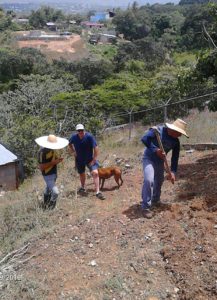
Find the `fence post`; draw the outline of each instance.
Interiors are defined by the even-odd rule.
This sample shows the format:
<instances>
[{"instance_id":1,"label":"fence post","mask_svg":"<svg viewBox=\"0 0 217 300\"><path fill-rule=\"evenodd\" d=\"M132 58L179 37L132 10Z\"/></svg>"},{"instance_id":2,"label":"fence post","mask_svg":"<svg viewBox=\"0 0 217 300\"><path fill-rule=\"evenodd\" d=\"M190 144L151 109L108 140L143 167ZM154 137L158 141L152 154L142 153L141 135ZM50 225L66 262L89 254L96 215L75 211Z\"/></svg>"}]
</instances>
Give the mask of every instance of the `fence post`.
<instances>
[{"instance_id":1,"label":"fence post","mask_svg":"<svg viewBox=\"0 0 217 300\"><path fill-rule=\"evenodd\" d=\"M170 97L167 102L164 103L164 123L166 123L167 119L167 108L169 103L172 98L173 97Z\"/></svg>"},{"instance_id":2,"label":"fence post","mask_svg":"<svg viewBox=\"0 0 217 300\"><path fill-rule=\"evenodd\" d=\"M164 109L164 123L166 123L167 119L167 104L165 104Z\"/></svg>"},{"instance_id":3,"label":"fence post","mask_svg":"<svg viewBox=\"0 0 217 300\"><path fill-rule=\"evenodd\" d=\"M132 108L129 112L129 140L131 140L132 126L132 113L134 108Z\"/></svg>"}]
</instances>

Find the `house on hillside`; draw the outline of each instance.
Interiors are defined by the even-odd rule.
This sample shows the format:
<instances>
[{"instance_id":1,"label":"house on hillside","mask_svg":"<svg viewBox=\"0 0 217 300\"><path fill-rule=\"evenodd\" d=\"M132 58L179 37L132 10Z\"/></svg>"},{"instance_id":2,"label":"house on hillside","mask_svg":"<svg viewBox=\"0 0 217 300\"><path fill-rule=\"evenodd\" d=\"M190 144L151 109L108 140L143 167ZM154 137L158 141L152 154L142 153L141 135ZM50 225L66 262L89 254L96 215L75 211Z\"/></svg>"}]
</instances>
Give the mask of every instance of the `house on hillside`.
<instances>
[{"instance_id":1,"label":"house on hillside","mask_svg":"<svg viewBox=\"0 0 217 300\"><path fill-rule=\"evenodd\" d=\"M25 18L15 18L17 19L14 19L11 21L19 24L25 25L29 24L29 19Z\"/></svg>"},{"instance_id":2,"label":"house on hillside","mask_svg":"<svg viewBox=\"0 0 217 300\"><path fill-rule=\"evenodd\" d=\"M106 21L110 19L110 17L109 13L105 12L98 12L94 14L95 15L90 16L90 22L95 22Z\"/></svg>"},{"instance_id":3,"label":"house on hillside","mask_svg":"<svg viewBox=\"0 0 217 300\"><path fill-rule=\"evenodd\" d=\"M16 155L15 155L6 148L1 144L0 145L0 190L8 191L17 189L19 187L20 179L20 164L19 160Z\"/></svg>"},{"instance_id":4,"label":"house on hillside","mask_svg":"<svg viewBox=\"0 0 217 300\"><path fill-rule=\"evenodd\" d=\"M117 41L117 37L115 35L100 33L96 34L91 34L89 38L89 43L95 45L100 42L101 43L105 44L110 43L115 44Z\"/></svg>"},{"instance_id":5,"label":"house on hillside","mask_svg":"<svg viewBox=\"0 0 217 300\"><path fill-rule=\"evenodd\" d=\"M82 24L81 25L85 28L91 28L89 29L94 28L103 28L104 26L104 24L91 22L85 21L80 23Z\"/></svg>"},{"instance_id":6,"label":"house on hillside","mask_svg":"<svg viewBox=\"0 0 217 300\"><path fill-rule=\"evenodd\" d=\"M47 22L46 24L49 30L52 31L57 31L57 25L53 22Z\"/></svg>"},{"instance_id":7,"label":"house on hillside","mask_svg":"<svg viewBox=\"0 0 217 300\"><path fill-rule=\"evenodd\" d=\"M105 43L111 43L113 44L117 42L117 37L116 35L108 34L102 34L104 33L100 34L100 42Z\"/></svg>"}]
</instances>

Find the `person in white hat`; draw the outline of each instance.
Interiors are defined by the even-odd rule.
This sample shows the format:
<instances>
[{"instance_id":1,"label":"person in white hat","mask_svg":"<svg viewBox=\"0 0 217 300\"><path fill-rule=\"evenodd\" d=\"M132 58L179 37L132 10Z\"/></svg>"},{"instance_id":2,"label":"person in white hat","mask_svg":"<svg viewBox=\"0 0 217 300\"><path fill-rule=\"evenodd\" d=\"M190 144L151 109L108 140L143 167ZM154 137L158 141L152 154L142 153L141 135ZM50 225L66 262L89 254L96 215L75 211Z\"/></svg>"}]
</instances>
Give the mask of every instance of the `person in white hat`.
<instances>
[{"instance_id":1,"label":"person in white hat","mask_svg":"<svg viewBox=\"0 0 217 300\"><path fill-rule=\"evenodd\" d=\"M154 215L150 209L154 206L158 206L160 203L161 188L164 180L164 160L167 153L172 150L170 179L173 184L176 179L176 174L178 166L180 147L179 137L182 135L188 136L186 132L186 128L187 124L181 119L177 119L173 124L167 123L163 126L158 126L157 130L159 133L160 137L165 153L161 150L156 136L156 132L154 128L150 128L147 133L143 136L141 140L146 147L144 152L143 161L143 165L144 179L142 189L142 213L145 218L150 218Z\"/></svg>"},{"instance_id":2,"label":"person in white hat","mask_svg":"<svg viewBox=\"0 0 217 300\"><path fill-rule=\"evenodd\" d=\"M99 176L98 172L99 164L97 160L98 155L99 151L96 140L90 133L85 131L83 124L77 124L75 130L76 128L77 133L72 135L69 140L69 148L71 152L75 157L76 168L80 176L81 187L79 188L78 192L82 194L86 193L85 187L85 183L86 179L85 170L86 166L88 167L92 175L95 187L96 197L101 200L105 199L104 195L100 192L99 185Z\"/></svg>"},{"instance_id":3,"label":"person in white hat","mask_svg":"<svg viewBox=\"0 0 217 300\"><path fill-rule=\"evenodd\" d=\"M46 186L44 193L44 208L48 208L51 209L55 208L59 192L57 186L55 185L57 177L57 165L64 160L62 159L64 158L58 157L56 150L64 148L68 145L68 140L63 138L58 137L51 134L47 136L38 137L40 138L35 139L35 142L41 147L38 154L39 169L41 170Z\"/></svg>"}]
</instances>

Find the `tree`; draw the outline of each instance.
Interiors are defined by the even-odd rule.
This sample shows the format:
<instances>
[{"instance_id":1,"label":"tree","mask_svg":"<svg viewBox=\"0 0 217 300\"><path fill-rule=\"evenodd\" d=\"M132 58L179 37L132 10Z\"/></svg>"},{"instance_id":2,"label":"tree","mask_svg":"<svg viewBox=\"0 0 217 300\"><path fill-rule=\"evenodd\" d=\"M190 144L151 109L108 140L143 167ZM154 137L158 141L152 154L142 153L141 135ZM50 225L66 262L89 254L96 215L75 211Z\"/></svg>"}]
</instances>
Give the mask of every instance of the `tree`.
<instances>
[{"instance_id":1,"label":"tree","mask_svg":"<svg viewBox=\"0 0 217 300\"><path fill-rule=\"evenodd\" d=\"M150 32L150 26L148 21L149 19L148 15L144 11L127 9L129 10L124 12L120 12L114 17L113 22L116 26L116 29L118 33L120 33L124 34L125 39L132 40L140 39L146 37L147 37Z\"/></svg>"},{"instance_id":2,"label":"tree","mask_svg":"<svg viewBox=\"0 0 217 300\"><path fill-rule=\"evenodd\" d=\"M84 59L84 60L76 62L67 62L66 60L56 61L54 63L56 67L71 73L77 77L79 83L80 83L87 89L96 84L100 84L101 83L113 73L114 68L111 62L103 59L93 61L89 59Z\"/></svg>"},{"instance_id":3,"label":"tree","mask_svg":"<svg viewBox=\"0 0 217 300\"><path fill-rule=\"evenodd\" d=\"M37 166L37 153L38 147L36 147L34 140L38 137L55 132L55 124L54 120L50 119L43 120L38 116L29 116L25 114L20 114L14 118L14 125L7 129L1 139L13 152L17 154L19 158L23 161L24 168L27 175L32 174L35 170Z\"/></svg>"},{"instance_id":4,"label":"tree","mask_svg":"<svg viewBox=\"0 0 217 300\"><path fill-rule=\"evenodd\" d=\"M114 62L115 60L117 66L117 70L120 70L124 68L125 64L128 60L137 60L144 61L146 65L146 69L149 70L153 70L155 69L163 63L165 56L165 49L164 49L162 44L158 42L155 42L153 39L149 38L145 38L143 39L137 40L133 42L124 43L120 44L118 49L117 54L114 59Z\"/></svg>"},{"instance_id":5,"label":"tree","mask_svg":"<svg viewBox=\"0 0 217 300\"><path fill-rule=\"evenodd\" d=\"M155 29L154 30L154 35L159 38L160 37L162 36L166 29L171 28L170 17L167 15L163 15L159 16L156 16L156 18L154 22Z\"/></svg>"},{"instance_id":6,"label":"tree","mask_svg":"<svg viewBox=\"0 0 217 300\"><path fill-rule=\"evenodd\" d=\"M32 11L32 12L29 18L29 24L33 27L38 29L39 28L43 28L46 24L48 22L54 22L62 20L65 18L61 10L56 10L48 6L42 6L41 8L36 11Z\"/></svg>"},{"instance_id":7,"label":"tree","mask_svg":"<svg viewBox=\"0 0 217 300\"><path fill-rule=\"evenodd\" d=\"M12 79L17 78L19 74L29 74L29 65L27 61L16 52L12 50L4 49L0 49L0 81L5 82Z\"/></svg>"},{"instance_id":8,"label":"tree","mask_svg":"<svg viewBox=\"0 0 217 300\"><path fill-rule=\"evenodd\" d=\"M0 32L3 31L7 30L9 27L10 29L10 27L12 23L12 17L10 15L6 15L3 11L0 11Z\"/></svg>"},{"instance_id":9,"label":"tree","mask_svg":"<svg viewBox=\"0 0 217 300\"><path fill-rule=\"evenodd\" d=\"M203 23L207 28L209 32L209 28L213 26L213 18L207 6L193 6L188 9L185 19L185 20L181 28L181 35L180 46L181 46L183 50L185 46L188 49L201 49L206 47L210 44L209 43L204 35L203 28Z\"/></svg>"},{"instance_id":10,"label":"tree","mask_svg":"<svg viewBox=\"0 0 217 300\"><path fill-rule=\"evenodd\" d=\"M58 109L58 116L62 115L61 119L67 119L66 115L68 110L69 121L65 120L65 124L69 124L69 128L73 127L77 122L81 122L83 120L90 126L95 118L101 121L102 125L107 123L107 121L111 119L113 114L127 112L132 109L133 106L136 111L147 106L148 100L149 80L142 77L125 72L116 75L112 78L106 80L103 84L94 86L91 90L80 91L72 93L63 93L54 97L53 100ZM123 116L121 120L125 120Z\"/></svg>"},{"instance_id":11,"label":"tree","mask_svg":"<svg viewBox=\"0 0 217 300\"><path fill-rule=\"evenodd\" d=\"M49 70L49 65L47 62L46 58L39 50L31 48L23 48L19 50L13 51L15 50L10 50L6 48L0 48L0 81L5 82L14 79L18 78L21 73L25 75L33 73L46 74Z\"/></svg>"},{"instance_id":12,"label":"tree","mask_svg":"<svg viewBox=\"0 0 217 300\"><path fill-rule=\"evenodd\" d=\"M72 89L66 79L54 79L50 76L31 75L29 76L22 76L17 82L16 90L7 92L0 95L0 125L1 141L11 146L11 149L15 149L18 156L24 159L25 166L28 171L32 171L32 154L35 148L34 139L39 135L47 134L52 131L53 132L60 128L55 113L55 107L53 106L52 97L61 92L70 92Z\"/></svg>"},{"instance_id":13,"label":"tree","mask_svg":"<svg viewBox=\"0 0 217 300\"><path fill-rule=\"evenodd\" d=\"M21 48L18 53L26 62L29 66L29 70L28 74L32 74L30 73L44 75L49 73L50 69L50 67L46 57L40 50L34 48L30 48L26 47L25 48Z\"/></svg>"}]
</instances>

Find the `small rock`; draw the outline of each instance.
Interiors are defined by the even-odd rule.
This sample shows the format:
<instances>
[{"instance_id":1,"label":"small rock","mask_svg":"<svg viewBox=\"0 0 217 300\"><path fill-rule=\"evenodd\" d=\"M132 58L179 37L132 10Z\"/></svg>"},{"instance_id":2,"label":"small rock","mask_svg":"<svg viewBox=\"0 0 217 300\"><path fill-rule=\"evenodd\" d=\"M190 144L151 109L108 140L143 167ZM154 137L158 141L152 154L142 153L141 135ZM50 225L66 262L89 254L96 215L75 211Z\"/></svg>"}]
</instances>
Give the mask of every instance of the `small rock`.
<instances>
[{"instance_id":1,"label":"small rock","mask_svg":"<svg viewBox=\"0 0 217 300\"><path fill-rule=\"evenodd\" d=\"M89 246L89 248L93 248L93 244L91 243L87 246Z\"/></svg>"},{"instance_id":2,"label":"small rock","mask_svg":"<svg viewBox=\"0 0 217 300\"><path fill-rule=\"evenodd\" d=\"M0 193L0 197L4 196L5 195L5 191L1 191Z\"/></svg>"},{"instance_id":3,"label":"small rock","mask_svg":"<svg viewBox=\"0 0 217 300\"><path fill-rule=\"evenodd\" d=\"M190 154L194 152L194 149L189 149L191 150L186 150L186 153Z\"/></svg>"},{"instance_id":4,"label":"small rock","mask_svg":"<svg viewBox=\"0 0 217 300\"><path fill-rule=\"evenodd\" d=\"M217 229L217 223L215 226L214 224L214 229Z\"/></svg>"},{"instance_id":5,"label":"small rock","mask_svg":"<svg viewBox=\"0 0 217 300\"><path fill-rule=\"evenodd\" d=\"M95 260L93 260L87 265L94 266L92 267L97 266L97 264Z\"/></svg>"},{"instance_id":6,"label":"small rock","mask_svg":"<svg viewBox=\"0 0 217 300\"><path fill-rule=\"evenodd\" d=\"M179 288L174 288L175 293L178 293L179 292Z\"/></svg>"}]
</instances>

